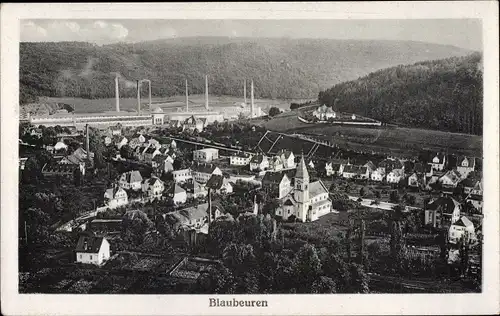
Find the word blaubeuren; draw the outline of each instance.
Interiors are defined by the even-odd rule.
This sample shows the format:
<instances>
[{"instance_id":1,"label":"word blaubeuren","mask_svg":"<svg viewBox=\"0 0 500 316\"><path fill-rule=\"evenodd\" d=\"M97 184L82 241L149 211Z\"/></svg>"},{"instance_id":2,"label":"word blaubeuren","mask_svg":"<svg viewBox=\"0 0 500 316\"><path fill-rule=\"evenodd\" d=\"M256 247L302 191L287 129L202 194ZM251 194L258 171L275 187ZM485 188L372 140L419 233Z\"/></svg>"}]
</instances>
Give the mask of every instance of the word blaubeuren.
<instances>
[{"instance_id":1,"label":"word blaubeuren","mask_svg":"<svg viewBox=\"0 0 500 316\"><path fill-rule=\"evenodd\" d=\"M209 298L209 307L268 307L268 303L267 300L238 300L234 298L231 300L225 300L213 298Z\"/></svg>"}]
</instances>

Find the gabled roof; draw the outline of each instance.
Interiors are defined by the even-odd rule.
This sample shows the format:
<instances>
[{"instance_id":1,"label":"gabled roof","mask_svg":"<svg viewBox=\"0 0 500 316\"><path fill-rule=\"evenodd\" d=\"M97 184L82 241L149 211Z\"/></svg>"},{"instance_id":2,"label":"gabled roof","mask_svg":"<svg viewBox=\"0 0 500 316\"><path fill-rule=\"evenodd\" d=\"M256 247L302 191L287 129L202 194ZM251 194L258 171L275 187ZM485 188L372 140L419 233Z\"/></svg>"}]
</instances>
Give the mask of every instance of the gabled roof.
<instances>
[{"instance_id":1,"label":"gabled roof","mask_svg":"<svg viewBox=\"0 0 500 316\"><path fill-rule=\"evenodd\" d=\"M225 179L224 176L220 175L212 175L208 181L207 180L206 186L207 188L211 188L212 189L217 190L221 189L224 184L228 182L223 180Z\"/></svg>"},{"instance_id":2,"label":"gabled roof","mask_svg":"<svg viewBox=\"0 0 500 316\"><path fill-rule=\"evenodd\" d=\"M121 175L125 178L124 180L128 183L141 182L143 179L139 171L135 170L132 170Z\"/></svg>"},{"instance_id":3,"label":"gabled roof","mask_svg":"<svg viewBox=\"0 0 500 316\"><path fill-rule=\"evenodd\" d=\"M423 173L425 171L424 168L423 164L421 163L415 163L414 168L413 166L413 171L417 173Z\"/></svg>"},{"instance_id":4,"label":"gabled roof","mask_svg":"<svg viewBox=\"0 0 500 316\"><path fill-rule=\"evenodd\" d=\"M431 159L435 160L433 159L437 157L439 161L438 163L441 164L444 162L445 156L443 153L437 153L436 156L435 156Z\"/></svg>"},{"instance_id":5,"label":"gabled roof","mask_svg":"<svg viewBox=\"0 0 500 316\"><path fill-rule=\"evenodd\" d=\"M474 229L474 225L473 224L467 217L463 216L461 216L459 220L452 224L454 225L461 226Z\"/></svg>"},{"instance_id":6,"label":"gabled roof","mask_svg":"<svg viewBox=\"0 0 500 316\"><path fill-rule=\"evenodd\" d=\"M441 177L448 177L452 182L457 183L460 181L461 177L461 175L457 170L453 169L454 170L450 170L444 175Z\"/></svg>"},{"instance_id":7,"label":"gabled roof","mask_svg":"<svg viewBox=\"0 0 500 316\"><path fill-rule=\"evenodd\" d=\"M164 162L167 158L165 155L159 154L157 155L153 158L153 161L160 163Z\"/></svg>"},{"instance_id":8,"label":"gabled roof","mask_svg":"<svg viewBox=\"0 0 500 316\"><path fill-rule=\"evenodd\" d=\"M468 167L474 167L475 165L475 158L471 157L463 156L461 156L457 158L456 166L459 167L461 167L464 160L467 160L468 164Z\"/></svg>"},{"instance_id":9,"label":"gabled roof","mask_svg":"<svg viewBox=\"0 0 500 316\"><path fill-rule=\"evenodd\" d=\"M293 154L293 152L289 150L287 150L283 149L279 151L278 154L281 158L282 155L285 159L289 159Z\"/></svg>"},{"instance_id":10,"label":"gabled roof","mask_svg":"<svg viewBox=\"0 0 500 316\"><path fill-rule=\"evenodd\" d=\"M403 163L402 165L401 161L394 159L385 159L377 165L379 166L379 167L391 169L399 169L403 168Z\"/></svg>"},{"instance_id":11,"label":"gabled roof","mask_svg":"<svg viewBox=\"0 0 500 316\"><path fill-rule=\"evenodd\" d=\"M403 176L404 173L402 169L394 169L390 172L388 173L391 174L395 176L399 176L399 177Z\"/></svg>"},{"instance_id":12,"label":"gabled roof","mask_svg":"<svg viewBox=\"0 0 500 316\"><path fill-rule=\"evenodd\" d=\"M254 155L251 160L250 162L253 163L261 164L264 160L266 157L266 159L268 158L263 155L259 154L258 155Z\"/></svg>"},{"instance_id":13,"label":"gabled roof","mask_svg":"<svg viewBox=\"0 0 500 316\"><path fill-rule=\"evenodd\" d=\"M175 194L174 195L182 193L185 193L186 191L178 185L176 183L171 189L171 193Z\"/></svg>"},{"instance_id":14,"label":"gabled roof","mask_svg":"<svg viewBox=\"0 0 500 316\"><path fill-rule=\"evenodd\" d=\"M330 192L329 191L321 180L320 180L313 182L310 183L309 188L309 194L310 198L312 198L321 194Z\"/></svg>"},{"instance_id":15,"label":"gabled roof","mask_svg":"<svg viewBox=\"0 0 500 316\"><path fill-rule=\"evenodd\" d=\"M346 165L344 168L343 172L346 173L353 173L361 175L366 174L367 170L367 167L354 165Z\"/></svg>"},{"instance_id":16,"label":"gabled roof","mask_svg":"<svg viewBox=\"0 0 500 316\"><path fill-rule=\"evenodd\" d=\"M290 169L289 170L274 172L266 172L262 180L263 183L268 182L279 184L282 180L286 176L290 181L293 176L293 172L296 170Z\"/></svg>"},{"instance_id":17,"label":"gabled roof","mask_svg":"<svg viewBox=\"0 0 500 316\"><path fill-rule=\"evenodd\" d=\"M364 165L363 166L368 168L372 170L375 170L376 169L376 165L371 161L369 161Z\"/></svg>"},{"instance_id":18,"label":"gabled roof","mask_svg":"<svg viewBox=\"0 0 500 316\"><path fill-rule=\"evenodd\" d=\"M110 188L106 190L105 195L106 196L112 198L114 198L117 192L121 190L125 192L126 195L126 193L122 188L118 187L113 187L115 188Z\"/></svg>"},{"instance_id":19,"label":"gabled roof","mask_svg":"<svg viewBox=\"0 0 500 316\"><path fill-rule=\"evenodd\" d=\"M149 146L151 147L148 147L144 153L148 154L152 154L157 151L157 148L153 146Z\"/></svg>"},{"instance_id":20,"label":"gabled roof","mask_svg":"<svg viewBox=\"0 0 500 316\"><path fill-rule=\"evenodd\" d=\"M42 174L43 172L58 173L71 173L78 169L80 167L79 166L72 164L45 164L42 169Z\"/></svg>"},{"instance_id":21,"label":"gabled roof","mask_svg":"<svg viewBox=\"0 0 500 316\"><path fill-rule=\"evenodd\" d=\"M192 182L193 189L193 193L200 192L205 192L207 191L206 186L205 186L194 180Z\"/></svg>"},{"instance_id":22,"label":"gabled roof","mask_svg":"<svg viewBox=\"0 0 500 316\"><path fill-rule=\"evenodd\" d=\"M457 201L450 197L439 197L439 198L431 202L427 205L427 209L432 210L437 210L438 208L442 208L444 214L452 214L454 209L460 205Z\"/></svg>"},{"instance_id":23,"label":"gabled roof","mask_svg":"<svg viewBox=\"0 0 500 316\"><path fill-rule=\"evenodd\" d=\"M193 164L191 167L192 170L196 172L211 174L218 168L217 166L213 164L199 163L193 163Z\"/></svg>"},{"instance_id":24,"label":"gabled roof","mask_svg":"<svg viewBox=\"0 0 500 316\"><path fill-rule=\"evenodd\" d=\"M233 156L237 157L246 158L250 158L250 155L247 153L239 152L235 152L237 153L233 153Z\"/></svg>"},{"instance_id":25,"label":"gabled roof","mask_svg":"<svg viewBox=\"0 0 500 316\"><path fill-rule=\"evenodd\" d=\"M149 186L153 186L154 185L158 182L162 184L163 184L163 180L162 182L159 178L152 176L154 177L144 179L142 183L143 183Z\"/></svg>"},{"instance_id":26,"label":"gabled roof","mask_svg":"<svg viewBox=\"0 0 500 316\"><path fill-rule=\"evenodd\" d=\"M102 237L88 236L81 236L78 241L76 248L76 252L91 253L98 253L102 244L104 240L104 238Z\"/></svg>"}]
</instances>

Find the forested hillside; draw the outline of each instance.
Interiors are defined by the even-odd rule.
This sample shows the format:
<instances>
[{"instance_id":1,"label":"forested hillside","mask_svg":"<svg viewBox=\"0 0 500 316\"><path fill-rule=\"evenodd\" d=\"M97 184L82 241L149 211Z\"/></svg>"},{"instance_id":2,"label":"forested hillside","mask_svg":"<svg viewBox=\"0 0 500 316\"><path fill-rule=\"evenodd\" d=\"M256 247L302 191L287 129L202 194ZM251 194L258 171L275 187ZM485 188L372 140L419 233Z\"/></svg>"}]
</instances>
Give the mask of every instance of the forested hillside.
<instances>
[{"instance_id":1,"label":"forested hillside","mask_svg":"<svg viewBox=\"0 0 500 316\"><path fill-rule=\"evenodd\" d=\"M319 93L319 101L337 110L357 113L383 121L413 127L436 129L444 131L467 133L481 135L482 131L483 106L482 57L478 52L467 56L421 62L411 65L393 67L374 72L366 76L356 80L338 84L327 90Z\"/></svg>"},{"instance_id":2,"label":"forested hillside","mask_svg":"<svg viewBox=\"0 0 500 316\"><path fill-rule=\"evenodd\" d=\"M20 43L20 103L32 102L38 96L101 98L114 96L114 77L117 72L122 77L121 94L125 97L134 97L134 80L145 78L152 80L152 91L155 96L166 96L184 93L184 79L190 80L190 93L202 93L204 74L210 75L210 93L218 95L242 95L243 78L254 80L256 97L289 99L315 97L322 90L344 81L351 80L383 68L420 61L456 56L462 56L471 52L456 47L417 42L395 41L315 40L303 39L277 39L213 38L209 37L155 41L131 44L117 44L101 46L78 42L40 43Z\"/></svg>"}]
</instances>

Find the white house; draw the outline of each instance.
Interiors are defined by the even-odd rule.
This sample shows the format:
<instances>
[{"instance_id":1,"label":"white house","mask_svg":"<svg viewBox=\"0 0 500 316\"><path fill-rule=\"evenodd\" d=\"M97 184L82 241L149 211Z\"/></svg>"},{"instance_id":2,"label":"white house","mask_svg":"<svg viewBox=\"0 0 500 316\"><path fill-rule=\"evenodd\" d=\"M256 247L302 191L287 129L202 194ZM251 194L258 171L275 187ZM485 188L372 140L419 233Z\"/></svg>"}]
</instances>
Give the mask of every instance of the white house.
<instances>
[{"instance_id":1,"label":"white house","mask_svg":"<svg viewBox=\"0 0 500 316\"><path fill-rule=\"evenodd\" d=\"M215 192L221 194L229 194L233 192L233 186L229 180L223 176L221 175L212 175L206 184L206 187L211 189Z\"/></svg>"},{"instance_id":2,"label":"white house","mask_svg":"<svg viewBox=\"0 0 500 316\"><path fill-rule=\"evenodd\" d=\"M216 165L212 164L206 164L194 163L191 167L193 178L196 181L204 184L205 183L209 180L211 176L215 174L218 175L222 175L222 172Z\"/></svg>"},{"instance_id":3,"label":"white house","mask_svg":"<svg viewBox=\"0 0 500 316\"><path fill-rule=\"evenodd\" d=\"M470 174L468 173L475 171L475 158L471 157L468 157L462 156L457 158L457 171L465 178Z\"/></svg>"},{"instance_id":4,"label":"white house","mask_svg":"<svg viewBox=\"0 0 500 316\"><path fill-rule=\"evenodd\" d=\"M392 183L392 184L400 182L404 175L404 173L402 169L393 169L392 171L388 173L386 178L387 182L388 183Z\"/></svg>"},{"instance_id":5,"label":"white house","mask_svg":"<svg viewBox=\"0 0 500 316\"><path fill-rule=\"evenodd\" d=\"M449 231L449 242L453 244L458 243L462 237L466 238L470 242L474 242L476 239L475 231L473 223L465 216L461 216L460 219L455 222L450 226Z\"/></svg>"},{"instance_id":6,"label":"white house","mask_svg":"<svg viewBox=\"0 0 500 316\"><path fill-rule=\"evenodd\" d=\"M104 197L105 203L108 207L112 209L118 207L128 204L128 196L126 192L123 188L119 187L114 187L116 188L111 188L106 190L104 194Z\"/></svg>"},{"instance_id":7,"label":"white house","mask_svg":"<svg viewBox=\"0 0 500 316\"><path fill-rule=\"evenodd\" d=\"M174 184L171 189L169 193L169 195L173 200L174 204L178 205L181 204L185 203L187 199L187 192L177 184Z\"/></svg>"},{"instance_id":8,"label":"white house","mask_svg":"<svg viewBox=\"0 0 500 316\"><path fill-rule=\"evenodd\" d=\"M439 179L443 185L444 186L453 187L457 187L458 183L462 180L462 176L457 170L453 169L454 170L450 170L447 172Z\"/></svg>"},{"instance_id":9,"label":"white house","mask_svg":"<svg viewBox=\"0 0 500 316\"><path fill-rule=\"evenodd\" d=\"M214 148L206 148L202 149L193 151L193 161L196 161L206 163L212 162L213 160L217 160L219 157L219 150Z\"/></svg>"},{"instance_id":10,"label":"white house","mask_svg":"<svg viewBox=\"0 0 500 316\"><path fill-rule=\"evenodd\" d=\"M293 188L292 184L292 180L294 176L294 171L293 169L290 171L288 170L280 172L266 172L262 180L262 189L266 192L271 196L275 198L282 199L291 192Z\"/></svg>"},{"instance_id":11,"label":"white house","mask_svg":"<svg viewBox=\"0 0 500 316\"><path fill-rule=\"evenodd\" d=\"M334 161L332 160L333 161L328 161L325 165L326 176L338 175L342 175L344 167L346 164L343 162Z\"/></svg>"},{"instance_id":12,"label":"white house","mask_svg":"<svg viewBox=\"0 0 500 316\"><path fill-rule=\"evenodd\" d=\"M76 254L76 262L80 263L100 265L106 260L110 259L110 245L108 241L103 237L87 236L81 236L79 239L75 250Z\"/></svg>"},{"instance_id":13,"label":"white house","mask_svg":"<svg viewBox=\"0 0 500 316\"><path fill-rule=\"evenodd\" d=\"M234 153L234 154L230 156L230 165L235 166L244 166L249 164L252 157L250 154L249 154L238 152L239 153Z\"/></svg>"},{"instance_id":14,"label":"white house","mask_svg":"<svg viewBox=\"0 0 500 316\"><path fill-rule=\"evenodd\" d=\"M323 120L321 121L327 120L331 118L336 118L337 116L335 112L335 111L332 110L332 108L325 106L327 105L322 105L322 106L313 111L313 116L314 116L319 120Z\"/></svg>"},{"instance_id":15,"label":"white house","mask_svg":"<svg viewBox=\"0 0 500 316\"><path fill-rule=\"evenodd\" d=\"M364 179L368 179L369 177L369 172L367 167L361 166L352 165L348 165L344 167L343 171L342 176L347 179L353 178Z\"/></svg>"},{"instance_id":16,"label":"white house","mask_svg":"<svg viewBox=\"0 0 500 316\"><path fill-rule=\"evenodd\" d=\"M140 190L141 188L141 183L143 179L139 171L135 170L121 174L120 178L118 183L120 187L125 189Z\"/></svg>"},{"instance_id":17,"label":"white house","mask_svg":"<svg viewBox=\"0 0 500 316\"><path fill-rule=\"evenodd\" d=\"M194 179L190 185L192 188L192 197L195 198L203 198L207 196L208 195L208 191L207 187L203 184L198 182L195 180Z\"/></svg>"},{"instance_id":18,"label":"white house","mask_svg":"<svg viewBox=\"0 0 500 316\"><path fill-rule=\"evenodd\" d=\"M274 171L279 171L283 169L284 167L283 163L280 157L279 156L275 156L271 158L269 162L269 170Z\"/></svg>"},{"instance_id":19,"label":"white house","mask_svg":"<svg viewBox=\"0 0 500 316\"><path fill-rule=\"evenodd\" d=\"M278 154L283 164L283 168L285 169L289 169L297 167L296 166L295 161L295 157L292 151L282 149Z\"/></svg>"},{"instance_id":20,"label":"white house","mask_svg":"<svg viewBox=\"0 0 500 316\"><path fill-rule=\"evenodd\" d=\"M58 141L54 146L54 151L57 152L64 150L64 151L67 150L68 146L62 141Z\"/></svg>"},{"instance_id":21,"label":"white house","mask_svg":"<svg viewBox=\"0 0 500 316\"><path fill-rule=\"evenodd\" d=\"M408 178L408 186L411 187L417 188L426 185L425 181L425 177L423 173L421 173L413 172Z\"/></svg>"},{"instance_id":22,"label":"white house","mask_svg":"<svg viewBox=\"0 0 500 316\"><path fill-rule=\"evenodd\" d=\"M161 197L164 190L165 189L164 182L162 181L158 178L153 176L152 178L148 178L143 180L142 185L142 191L147 194L150 198L154 198Z\"/></svg>"},{"instance_id":23,"label":"white house","mask_svg":"<svg viewBox=\"0 0 500 316\"><path fill-rule=\"evenodd\" d=\"M371 173L370 178L373 181L382 182L385 177L385 174L384 169L381 169L379 168L377 169Z\"/></svg>"},{"instance_id":24,"label":"white house","mask_svg":"<svg viewBox=\"0 0 500 316\"><path fill-rule=\"evenodd\" d=\"M150 163L154 160L153 159L155 156L160 154L160 149L153 145L150 145L143 153L143 160L148 163Z\"/></svg>"},{"instance_id":25,"label":"white house","mask_svg":"<svg viewBox=\"0 0 500 316\"><path fill-rule=\"evenodd\" d=\"M436 199L427 204L425 208L425 215L424 224L428 225L432 225L434 227L440 227L444 225L450 225L455 222L460 218L460 205L454 198L448 197L443 196Z\"/></svg>"},{"instance_id":26,"label":"white house","mask_svg":"<svg viewBox=\"0 0 500 316\"><path fill-rule=\"evenodd\" d=\"M269 162L268 158L264 155L260 154L253 156L250 161L250 171L261 171L265 170L269 168Z\"/></svg>"},{"instance_id":27,"label":"white house","mask_svg":"<svg viewBox=\"0 0 500 316\"><path fill-rule=\"evenodd\" d=\"M188 180L193 178L192 175L192 173L190 169L179 169L181 170L176 170L172 171L172 175L175 183L182 183Z\"/></svg>"},{"instance_id":28,"label":"white house","mask_svg":"<svg viewBox=\"0 0 500 316\"><path fill-rule=\"evenodd\" d=\"M116 147L119 149L128 143L128 139L126 137L122 136L115 136L113 140Z\"/></svg>"},{"instance_id":29,"label":"white house","mask_svg":"<svg viewBox=\"0 0 500 316\"><path fill-rule=\"evenodd\" d=\"M184 121L182 126L183 128L183 130L194 131L202 132L205 126L205 122L201 119L200 118L196 118L193 116L191 116Z\"/></svg>"},{"instance_id":30,"label":"white house","mask_svg":"<svg viewBox=\"0 0 500 316\"><path fill-rule=\"evenodd\" d=\"M446 161L446 157L444 154L440 153L438 153L432 160L432 161L430 164L434 170L441 171L444 169Z\"/></svg>"}]
</instances>

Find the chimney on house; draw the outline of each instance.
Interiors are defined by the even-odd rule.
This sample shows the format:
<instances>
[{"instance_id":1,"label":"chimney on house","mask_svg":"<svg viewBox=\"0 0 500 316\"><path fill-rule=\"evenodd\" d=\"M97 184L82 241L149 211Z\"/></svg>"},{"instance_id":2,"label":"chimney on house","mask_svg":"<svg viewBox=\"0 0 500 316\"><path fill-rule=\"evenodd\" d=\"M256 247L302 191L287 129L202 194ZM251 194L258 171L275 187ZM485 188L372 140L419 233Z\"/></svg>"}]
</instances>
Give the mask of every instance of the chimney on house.
<instances>
[{"instance_id":1,"label":"chimney on house","mask_svg":"<svg viewBox=\"0 0 500 316\"><path fill-rule=\"evenodd\" d=\"M251 84L251 108L250 117L253 118L254 116L254 84L252 79Z\"/></svg>"},{"instance_id":2,"label":"chimney on house","mask_svg":"<svg viewBox=\"0 0 500 316\"><path fill-rule=\"evenodd\" d=\"M188 82L186 78L185 83L185 90L186 106L186 112L190 111L189 110L189 105L188 88Z\"/></svg>"},{"instance_id":3,"label":"chimney on house","mask_svg":"<svg viewBox=\"0 0 500 316\"><path fill-rule=\"evenodd\" d=\"M208 81L208 77L206 74L205 79L205 108L208 112L209 108L209 98Z\"/></svg>"},{"instance_id":4,"label":"chimney on house","mask_svg":"<svg viewBox=\"0 0 500 316\"><path fill-rule=\"evenodd\" d=\"M244 92L243 90L244 94L244 104L246 107L247 101L246 86L246 79L244 79Z\"/></svg>"},{"instance_id":5,"label":"chimney on house","mask_svg":"<svg viewBox=\"0 0 500 316\"><path fill-rule=\"evenodd\" d=\"M115 77L115 96L116 108L116 112L119 112L120 110L119 90L119 82L118 73Z\"/></svg>"},{"instance_id":6,"label":"chimney on house","mask_svg":"<svg viewBox=\"0 0 500 316\"><path fill-rule=\"evenodd\" d=\"M141 103L140 86L140 80L137 80L137 112L140 113L141 109Z\"/></svg>"}]
</instances>

